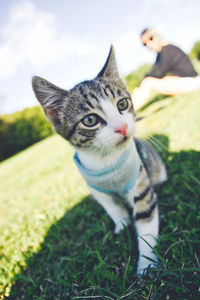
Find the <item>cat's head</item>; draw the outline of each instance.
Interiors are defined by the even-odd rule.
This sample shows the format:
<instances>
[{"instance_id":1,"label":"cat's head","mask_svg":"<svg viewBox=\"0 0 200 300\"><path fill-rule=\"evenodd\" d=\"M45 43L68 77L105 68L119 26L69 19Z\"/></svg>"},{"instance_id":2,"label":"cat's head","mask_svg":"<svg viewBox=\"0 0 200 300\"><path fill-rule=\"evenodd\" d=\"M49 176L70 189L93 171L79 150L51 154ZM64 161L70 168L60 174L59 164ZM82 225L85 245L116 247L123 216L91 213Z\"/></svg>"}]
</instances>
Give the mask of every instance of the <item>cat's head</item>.
<instances>
[{"instance_id":1,"label":"cat's head","mask_svg":"<svg viewBox=\"0 0 200 300\"><path fill-rule=\"evenodd\" d=\"M115 148L124 147L133 136L135 132L135 116L131 97L119 75L117 68L113 46L111 46L110 52L103 68L94 80L85 81L77 85L70 90L65 90L56 86L44 79L39 77L33 77L32 83L34 92L42 107L48 119L53 125L55 131L61 135L71 143L76 149L80 149L88 151L95 151L100 153L104 153Z\"/></svg>"}]
</instances>

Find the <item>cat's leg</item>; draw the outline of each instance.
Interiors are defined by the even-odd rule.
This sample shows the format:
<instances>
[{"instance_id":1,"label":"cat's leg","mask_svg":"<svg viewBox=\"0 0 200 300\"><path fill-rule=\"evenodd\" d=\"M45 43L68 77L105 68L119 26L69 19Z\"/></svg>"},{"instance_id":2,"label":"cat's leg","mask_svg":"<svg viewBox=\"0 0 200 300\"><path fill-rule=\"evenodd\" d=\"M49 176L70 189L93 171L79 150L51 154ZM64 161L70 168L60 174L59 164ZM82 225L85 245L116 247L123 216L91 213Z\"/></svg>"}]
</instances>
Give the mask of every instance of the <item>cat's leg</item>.
<instances>
[{"instance_id":1,"label":"cat's leg","mask_svg":"<svg viewBox=\"0 0 200 300\"><path fill-rule=\"evenodd\" d=\"M158 235L159 231L159 219L158 212L157 197L155 193L151 187L147 186L142 193L134 198L135 204L134 209L134 213L135 221L138 237L139 261L138 259L137 275L143 275L144 271L150 264L152 267L157 260L157 256L155 254L153 249L157 242Z\"/></svg>"},{"instance_id":2,"label":"cat's leg","mask_svg":"<svg viewBox=\"0 0 200 300\"><path fill-rule=\"evenodd\" d=\"M154 216L152 217L151 221L144 222L138 221L137 222L138 241L139 251L139 258L138 262L137 273L139 276L144 274L144 270L149 266L153 267L157 261L157 257L154 252L153 248L154 248L157 242L158 234L158 208L155 208Z\"/></svg>"},{"instance_id":3,"label":"cat's leg","mask_svg":"<svg viewBox=\"0 0 200 300\"><path fill-rule=\"evenodd\" d=\"M134 216L138 239L139 261L138 259L137 275L143 275L144 271L149 265L153 265L153 261L157 261L157 257L154 253L153 249L156 243L158 237L159 227L159 222L157 200L157 196L152 187L147 173L143 164L141 167L140 173L136 182L134 189Z\"/></svg>"},{"instance_id":4,"label":"cat's leg","mask_svg":"<svg viewBox=\"0 0 200 300\"><path fill-rule=\"evenodd\" d=\"M115 226L114 233L117 234L126 226L130 223L130 218L128 212L124 206L119 204L115 202L111 195L100 192L91 188L90 189L92 193L92 194L98 203L105 209L107 213L111 218L115 224Z\"/></svg>"}]
</instances>

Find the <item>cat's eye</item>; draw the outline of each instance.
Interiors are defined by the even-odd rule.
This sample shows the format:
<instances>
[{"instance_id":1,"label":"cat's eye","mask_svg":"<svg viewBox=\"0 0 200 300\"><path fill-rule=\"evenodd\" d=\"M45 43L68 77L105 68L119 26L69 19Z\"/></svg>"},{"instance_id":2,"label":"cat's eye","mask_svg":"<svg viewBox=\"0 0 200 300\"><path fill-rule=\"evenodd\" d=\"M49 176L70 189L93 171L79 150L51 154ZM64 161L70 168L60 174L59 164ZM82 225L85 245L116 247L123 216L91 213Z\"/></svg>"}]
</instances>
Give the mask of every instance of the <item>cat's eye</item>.
<instances>
[{"instance_id":1,"label":"cat's eye","mask_svg":"<svg viewBox=\"0 0 200 300\"><path fill-rule=\"evenodd\" d=\"M126 110L127 109L129 105L127 99L125 98L122 99L117 102L118 111L119 109L120 112Z\"/></svg>"},{"instance_id":2,"label":"cat's eye","mask_svg":"<svg viewBox=\"0 0 200 300\"><path fill-rule=\"evenodd\" d=\"M83 124L84 125L87 127L92 127L96 126L99 122L99 120L98 116L94 114L91 114L87 116L82 119L81 121Z\"/></svg>"}]
</instances>

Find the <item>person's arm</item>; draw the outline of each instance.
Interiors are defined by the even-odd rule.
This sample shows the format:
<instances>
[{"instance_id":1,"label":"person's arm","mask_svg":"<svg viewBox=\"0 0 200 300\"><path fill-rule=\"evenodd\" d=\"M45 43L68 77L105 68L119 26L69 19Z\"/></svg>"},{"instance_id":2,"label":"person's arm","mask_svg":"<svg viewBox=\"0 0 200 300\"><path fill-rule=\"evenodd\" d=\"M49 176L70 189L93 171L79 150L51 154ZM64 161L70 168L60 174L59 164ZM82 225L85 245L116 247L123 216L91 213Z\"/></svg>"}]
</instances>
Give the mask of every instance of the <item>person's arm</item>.
<instances>
[{"instance_id":1,"label":"person's arm","mask_svg":"<svg viewBox=\"0 0 200 300\"><path fill-rule=\"evenodd\" d=\"M150 72L145 75L145 77L149 77L162 78L169 72L171 63L170 54L170 52L166 50L168 49L163 49L158 55L155 63L152 68Z\"/></svg>"}]
</instances>

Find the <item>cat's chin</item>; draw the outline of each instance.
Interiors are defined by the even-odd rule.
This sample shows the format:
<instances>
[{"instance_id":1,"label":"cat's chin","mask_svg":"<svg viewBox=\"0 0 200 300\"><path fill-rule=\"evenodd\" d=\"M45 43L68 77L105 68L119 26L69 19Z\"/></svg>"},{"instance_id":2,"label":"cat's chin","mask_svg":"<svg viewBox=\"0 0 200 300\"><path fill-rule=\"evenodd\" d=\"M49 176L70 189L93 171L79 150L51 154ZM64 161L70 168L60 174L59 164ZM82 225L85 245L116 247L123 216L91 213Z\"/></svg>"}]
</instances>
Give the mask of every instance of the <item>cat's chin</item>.
<instances>
[{"instance_id":1,"label":"cat's chin","mask_svg":"<svg viewBox=\"0 0 200 300\"><path fill-rule=\"evenodd\" d=\"M128 137L122 137L124 138L120 140L116 145L118 148L118 146L122 146L123 144L123 146L129 142L130 138Z\"/></svg>"},{"instance_id":2,"label":"cat's chin","mask_svg":"<svg viewBox=\"0 0 200 300\"><path fill-rule=\"evenodd\" d=\"M113 152L115 149L116 151L126 149L129 144L132 138L133 139L132 137L131 137L124 137L114 145L112 147ZM108 152L109 154L110 152L110 147Z\"/></svg>"}]
</instances>

